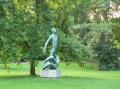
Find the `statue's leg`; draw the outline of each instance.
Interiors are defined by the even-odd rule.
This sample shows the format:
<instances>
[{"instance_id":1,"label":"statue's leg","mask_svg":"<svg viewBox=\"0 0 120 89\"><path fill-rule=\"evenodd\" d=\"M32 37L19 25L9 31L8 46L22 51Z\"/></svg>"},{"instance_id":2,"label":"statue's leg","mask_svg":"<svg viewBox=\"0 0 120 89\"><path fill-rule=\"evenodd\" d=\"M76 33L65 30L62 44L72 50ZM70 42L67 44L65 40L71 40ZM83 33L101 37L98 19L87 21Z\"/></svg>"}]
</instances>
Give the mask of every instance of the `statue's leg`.
<instances>
[{"instance_id":1,"label":"statue's leg","mask_svg":"<svg viewBox=\"0 0 120 89\"><path fill-rule=\"evenodd\" d=\"M56 51L54 47L51 49L51 51L50 56L54 56L55 55L55 51Z\"/></svg>"},{"instance_id":2,"label":"statue's leg","mask_svg":"<svg viewBox=\"0 0 120 89\"><path fill-rule=\"evenodd\" d=\"M56 58L54 59L56 59L56 63L59 64L60 62L59 55L58 57L55 53Z\"/></svg>"},{"instance_id":3,"label":"statue's leg","mask_svg":"<svg viewBox=\"0 0 120 89\"><path fill-rule=\"evenodd\" d=\"M53 56L50 56L46 58L43 62L44 65L47 61L49 61L50 58L53 58Z\"/></svg>"}]
</instances>

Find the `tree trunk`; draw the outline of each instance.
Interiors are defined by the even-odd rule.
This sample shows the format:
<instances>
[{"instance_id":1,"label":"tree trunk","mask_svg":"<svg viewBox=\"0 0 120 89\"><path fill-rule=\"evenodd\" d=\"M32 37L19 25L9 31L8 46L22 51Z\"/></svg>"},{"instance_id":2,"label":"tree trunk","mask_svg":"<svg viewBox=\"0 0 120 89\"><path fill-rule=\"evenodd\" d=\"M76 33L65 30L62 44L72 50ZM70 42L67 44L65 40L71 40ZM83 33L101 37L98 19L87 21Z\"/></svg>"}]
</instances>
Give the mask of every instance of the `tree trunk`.
<instances>
[{"instance_id":1,"label":"tree trunk","mask_svg":"<svg viewBox=\"0 0 120 89\"><path fill-rule=\"evenodd\" d=\"M7 69L7 63L4 63L4 68Z\"/></svg>"},{"instance_id":2,"label":"tree trunk","mask_svg":"<svg viewBox=\"0 0 120 89\"><path fill-rule=\"evenodd\" d=\"M30 63L30 76L32 76L36 75L35 72L35 61L32 60Z\"/></svg>"}]
</instances>

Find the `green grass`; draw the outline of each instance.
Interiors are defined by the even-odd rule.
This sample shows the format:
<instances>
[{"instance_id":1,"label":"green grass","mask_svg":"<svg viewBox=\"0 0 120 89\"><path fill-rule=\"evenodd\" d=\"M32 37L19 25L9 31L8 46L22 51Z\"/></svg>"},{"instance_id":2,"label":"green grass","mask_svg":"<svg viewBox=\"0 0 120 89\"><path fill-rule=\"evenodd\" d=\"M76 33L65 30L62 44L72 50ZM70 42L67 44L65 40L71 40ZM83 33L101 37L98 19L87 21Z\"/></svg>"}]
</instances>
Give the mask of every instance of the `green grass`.
<instances>
[{"instance_id":1,"label":"green grass","mask_svg":"<svg viewBox=\"0 0 120 89\"><path fill-rule=\"evenodd\" d=\"M4 70L3 66L1 64L0 67L0 89L120 89L120 71L99 71L95 68L88 65L84 68L80 68L77 64L73 63L68 66L62 63L59 68L62 72L63 77L60 79L53 79L55 78L49 79L44 79L39 77L41 76L36 76L32 77L29 76L29 64L21 64L19 65L11 64L10 68L8 70ZM40 74L41 69L41 65L39 65L36 67L36 71L38 75Z\"/></svg>"}]
</instances>

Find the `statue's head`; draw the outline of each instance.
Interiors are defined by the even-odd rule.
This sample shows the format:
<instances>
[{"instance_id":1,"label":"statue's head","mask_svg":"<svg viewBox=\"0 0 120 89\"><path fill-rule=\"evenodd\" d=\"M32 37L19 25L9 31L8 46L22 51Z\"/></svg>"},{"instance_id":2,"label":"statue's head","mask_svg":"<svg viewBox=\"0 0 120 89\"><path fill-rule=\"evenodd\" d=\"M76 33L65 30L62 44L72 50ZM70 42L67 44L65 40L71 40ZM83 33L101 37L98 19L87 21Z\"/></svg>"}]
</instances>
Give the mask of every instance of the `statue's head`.
<instances>
[{"instance_id":1,"label":"statue's head","mask_svg":"<svg viewBox=\"0 0 120 89\"><path fill-rule=\"evenodd\" d=\"M53 28L51 29L52 33L56 33L57 32L55 28Z\"/></svg>"}]
</instances>

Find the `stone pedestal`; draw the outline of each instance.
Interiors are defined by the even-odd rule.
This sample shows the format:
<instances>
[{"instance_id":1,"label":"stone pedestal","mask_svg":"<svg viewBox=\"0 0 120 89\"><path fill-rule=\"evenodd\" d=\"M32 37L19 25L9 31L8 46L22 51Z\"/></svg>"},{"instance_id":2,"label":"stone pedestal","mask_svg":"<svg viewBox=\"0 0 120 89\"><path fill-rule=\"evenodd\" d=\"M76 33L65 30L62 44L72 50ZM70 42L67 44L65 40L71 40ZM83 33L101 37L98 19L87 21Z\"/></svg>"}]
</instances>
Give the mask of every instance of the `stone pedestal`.
<instances>
[{"instance_id":1,"label":"stone pedestal","mask_svg":"<svg viewBox=\"0 0 120 89\"><path fill-rule=\"evenodd\" d=\"M60 71L56 69L57 70L53 70L45 69L47 70L42 70L41 75L42 78L60 78L61 76L61 71Z\"/></svg>"}]
</instances>

